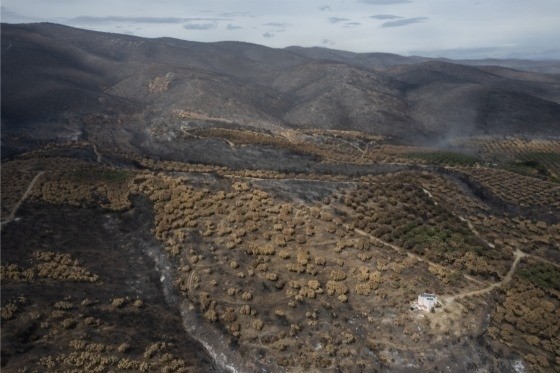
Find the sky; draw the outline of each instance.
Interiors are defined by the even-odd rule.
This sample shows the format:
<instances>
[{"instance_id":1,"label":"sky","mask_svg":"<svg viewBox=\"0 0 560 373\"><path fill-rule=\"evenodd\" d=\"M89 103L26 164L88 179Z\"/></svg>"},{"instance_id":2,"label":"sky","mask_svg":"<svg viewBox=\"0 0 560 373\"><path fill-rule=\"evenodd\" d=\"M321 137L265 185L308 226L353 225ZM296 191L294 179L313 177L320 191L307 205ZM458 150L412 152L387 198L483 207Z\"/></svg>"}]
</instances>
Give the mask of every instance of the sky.
<instances>
[{"instance_id":1,"label":"sky","mask_svg":"<svg viewBox=\"0 0 560 373\"><path fill-rule=\"evenodd\" d=\"M461 59L500 58L560 59L560 0L245 0L86 0L2 0L1 22L15 23L48 21L86 29L135 35L145 37L167 37L206 42L230 40L249 42L279 48L295 45L307 47L317 46L356 52L381 52Z\"/></svg>"}]
</instances>

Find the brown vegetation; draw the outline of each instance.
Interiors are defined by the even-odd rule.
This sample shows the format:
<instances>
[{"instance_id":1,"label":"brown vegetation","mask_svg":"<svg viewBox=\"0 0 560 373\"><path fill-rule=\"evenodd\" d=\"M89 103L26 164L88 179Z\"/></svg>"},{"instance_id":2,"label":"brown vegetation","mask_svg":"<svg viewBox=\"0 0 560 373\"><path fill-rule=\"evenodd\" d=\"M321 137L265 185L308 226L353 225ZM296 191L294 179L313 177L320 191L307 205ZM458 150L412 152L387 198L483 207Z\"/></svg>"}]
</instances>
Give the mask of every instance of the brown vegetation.
<instances>
[{"instance_id":1,"label":"brown vegetation","mask_svg":"<svg viewBox=\"0 0 560 373\"><path fill-rule=\"evenodd\" d=\"M33 201L118 211L128 210L133 196L146 195L153 204L153 234L165 248L181 300L192 303L205 325L221 332L234 342L243 356L253 356L262 363L292 369L341 370L369 364L373 355L392 366L390 348L411 352L457 338L480 336L485 305L491 302L493 310L489 336L520 354L536 369L545 370L558 364L556 336L558 332L558 289L546 286L557 253L560 228L548 221L501 213L471 193L456 176L458 171L504 200L522 207L558 207L558 188L556 183L492 168L476 167L455 167L452 175L427 171L400 171L393 174L352 177L339 175L293 174L259 170L233 170L223 167L132 157L144 170L126 170L66 159L41 159L51 167L32 190ZM326 162L369 163L373 160L408 162L407 154L414 149L382 144L382 138L343 131L309 131L303 134L252 132L215 127L191 131L189 135L224 138L236 145L261 144L316 155ZM68 351L41 356L32 367L55 371L100 367L104 369L185 371L189 364L174 353L174 346L164 339L139 347L124 339L101 343L84 338L63 344ZM38 317L45 333L80 333L86 328L100 330L110 323L100 312L124 315L143 312L151 306L138 299L116 294L101 301L59 299ZM1 278L10 284L62 281L99 282L100 278L71 256L53 251L35 251L28 265L2 262ZM435 291L446 296L469 294L504 279L517 249L541 259L522 262L509 286L491 291L487 299L456 299L426 316L409 308L410 303L420 292ZM321 180L320 187L307 193L275 192L276 183L268 179L296 179L304 185L309 180ZM13 299L3 302L2 317L8 323L26 313L26 303ZM19 172L16 167L7 172L8 179L27 181L36 173ZM9 196L1 197L12 206L24 188L8 187ZM158 81L152 87L155 93L163 83ZM331 183L342 179L353 183Z\"/></svg>"}]
</instances>

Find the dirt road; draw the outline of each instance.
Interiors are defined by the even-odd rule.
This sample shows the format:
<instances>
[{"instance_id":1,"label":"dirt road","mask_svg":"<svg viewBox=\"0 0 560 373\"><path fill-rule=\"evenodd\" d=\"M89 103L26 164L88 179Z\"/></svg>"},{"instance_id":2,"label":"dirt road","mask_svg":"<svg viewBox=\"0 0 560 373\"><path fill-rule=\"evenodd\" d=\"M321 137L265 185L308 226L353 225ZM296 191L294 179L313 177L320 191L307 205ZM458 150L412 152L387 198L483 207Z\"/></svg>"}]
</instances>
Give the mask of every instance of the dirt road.
<instances>
[{"instance_id":1,"label":"dirt road","mask_svg":"<svg viewBox=\"0 0 560 373\"><path fill-rule=\"evenodd\" d=\"M508 272L502 281L492 284L484 288L478 290L467 292L462 293L451 296L446 296L442 297L443 301L446 303L465 297L482 295L488 293L498 287L505 285L510 282L517 267L521 259L529 255L518 249L514 253L514 260Z\"/></svg>"},{"instance_id":2,"label":"dirt road","mask_svg":"<svg viewBox=\"0 0 560 373\"><path fill-rule=\"evenodd\" d=\"M514 253L514 260L506 276L499 282L491 284L488 286L481 289L457 294L452 296L443 296L442 299L445 304L464 297L482 295L488 293L494 289L503 286L510 282L519 263L522 258L529 256L529 254L525 253L518 249ZM353 229L358 234L367 237L378 243L391 248L399 252L404 252L409 256L417 259L430 265L438 265L415 254L409 252L395 245L391 244L371 235L364 231L359 229ZM481 284L481 282L467 275L463 275L464 279Z\"/></svg>"}]
</instances>

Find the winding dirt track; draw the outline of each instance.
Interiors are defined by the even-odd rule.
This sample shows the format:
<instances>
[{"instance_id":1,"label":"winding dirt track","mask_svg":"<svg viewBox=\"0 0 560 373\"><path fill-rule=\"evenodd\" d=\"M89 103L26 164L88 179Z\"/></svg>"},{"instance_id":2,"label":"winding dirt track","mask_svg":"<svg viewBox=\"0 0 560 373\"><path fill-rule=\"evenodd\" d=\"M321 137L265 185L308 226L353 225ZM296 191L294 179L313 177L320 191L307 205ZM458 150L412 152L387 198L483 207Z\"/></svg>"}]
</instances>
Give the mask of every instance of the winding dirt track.
<instances>
[{"instance_id":1,"label":"winding dirt track","mask_svg":"<svg viewBox=\"0 0 560 373\"><path fill-rule=\"evenodd\" d=\"M465 297L482 295L490 292L496 288L505 285L510 282L518 264L522 258L529 255L518 249L513 253L515 258L508 272L502 281L492 284L484 288L478 290L467 292L462 293L451 296L446 296L442 297L444 302L449 303L457 299Z\"/></svg>"},{"instance_id":2,"label":"winding dirt track","mask_svg":"<svg viewBox=\"0 0 560 373\"><path fill-rule=\"evenodd\" d=\"M510 282L521 259L530 255L518 249L513 252L514 260L509 270L502 280L477 290L472 291L468 291L454 295L448 296L443 296L440 298L443 305L448 305L459 299L466 297L483 295L489 293L495 289L504 286ZM386 242L359 229L353 229L356 233L369 238L376 242L400 252L404 252L410 257L414 257L421 261L432 265L433 263L423 258L409 252L395 245ZM400 350L410 350L408 351L424 350L427 345L419 346L412 346L401 344L399 344L382 339L380 340L374 340L377 345ZM482 282L464 274L464 278L482 285ZM533 257L536 259L543 259L538 257ZM548 261L544 259L542 260L548 262ZM459 302L458 305L462 306Z\"/></svg>"},{"instance_id":3,"label":"winding dirt track","mask_svg":"<svg viewBox=\"0 0 560 373\"><path fill-rule=\"evenodd\" d=\"M354 232L360 235L365 236L378 243L384 246L386 246L400 253L404 253L411 258L415 258L419 261L423 262L429 265L440 266L439 264L430 261L419 255L412 253L405 249L387 242L382 240L381 239L370 234L360 229L356 228L355 227ZM479 282L479 281L469 276L465 276L465 278L471 281L475 282Z\"/></svg>"},{"instance_id":4,"label":"winding dirt track","mask_svg":"<svg viewBox=\"0 0 560 373\"><path fill-rule=\"evenodd\" d=\"M37 181L45 172L46 171L39 171L31 181L26 190L20 199L14 207L8 216L8 218L0 223L0 227L13 221L17 212L17 211L28 196Z\"/></svg>"},{"instance_id":5,"label":"winding dirt track","mask_svg":"<svg viewBox=\"0 0 560 373\"><path fill-rule=\"evenodd\" d=\"M482 295L488 293L498 287L505 285L510 282L515 271L521 259L530 255L518 249L514 253L514 260L506 276L500 281L478 290L470 291L461 293L451 296L443 296L442 299L445 304L464 297ZM404 252L409 256L417 259L422 262L433 265L438 265L415 254L409 252L395 245L391 244L371 235L364 231L359 229L353 229L356 233L369 238L380 244L391 248L399 252ZM463 275L464 279L481 284L481 282L467 275Z\"/></svg>"},{"instance_id":6,"label":"winding dirt track","mask_svg":"<svg viewBox=\"0 0 560 373\"><path fill-rule=\"evenodd\" d=\"M536 260L549 264L558 268L560 268L560 265L549 260L541 257L537 255L529 254L517 249L514 253L513 252L514 256L519 255L522 257L530 257ZM466 222L468 226L472 233L476 235L476 236L490 247L495 249L495 245L489 242L481 236L479 232L476 230L471 222L462 216L457 215L461 221ZM511 268L506 277L511 274ZM516 263L513 264L517 265ZM516 259L517 261L517 256ZM511 275L510 278L511 280Z\"/></svg>"}]
</instances>

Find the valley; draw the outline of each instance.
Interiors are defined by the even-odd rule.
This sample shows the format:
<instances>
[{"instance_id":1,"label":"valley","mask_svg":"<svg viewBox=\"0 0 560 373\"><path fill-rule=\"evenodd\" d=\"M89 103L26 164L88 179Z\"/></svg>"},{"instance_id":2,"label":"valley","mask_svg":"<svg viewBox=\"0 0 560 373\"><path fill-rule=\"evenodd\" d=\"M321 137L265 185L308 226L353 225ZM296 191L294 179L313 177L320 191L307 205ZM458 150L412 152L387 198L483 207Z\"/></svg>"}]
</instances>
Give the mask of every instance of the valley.
<instances>
[{"instance_id":1,"label":"valley","mask_svg":"<svg viewBox=\"0 0 560 373\"><path fill-rule=\"evenodd\" d=\"M1 188L2 370L9 372L105 371L232 372L288 371L383 372L435 371L544 372L560 370L560 132L559 76L552 73L495 66L470 66L453 62L392 56L331 54L329 60L321 50L290 48L280 50L242 43L196 43L99 33L50 24L2 25L2 145ZM424 312L413 305L419 294L436 294L435 308ZM48 56L37 66L22 61L29 56Z\"/></svg>"}]
</instances>

